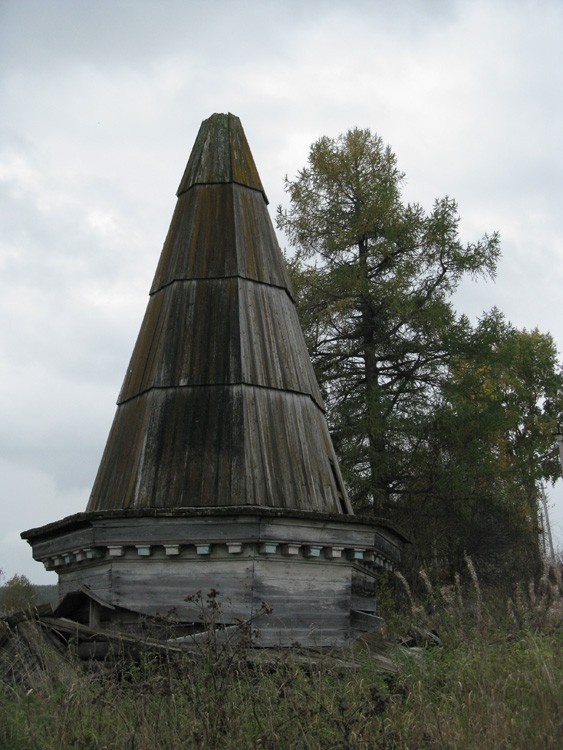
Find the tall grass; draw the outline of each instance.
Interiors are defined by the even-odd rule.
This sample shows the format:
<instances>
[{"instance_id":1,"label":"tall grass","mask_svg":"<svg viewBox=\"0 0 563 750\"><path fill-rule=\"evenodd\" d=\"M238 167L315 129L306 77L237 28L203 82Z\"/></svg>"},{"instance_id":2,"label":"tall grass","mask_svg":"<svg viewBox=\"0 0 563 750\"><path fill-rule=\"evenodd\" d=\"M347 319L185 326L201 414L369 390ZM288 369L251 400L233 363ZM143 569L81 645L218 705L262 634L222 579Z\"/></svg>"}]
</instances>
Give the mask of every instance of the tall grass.
<instances>
[{"instance_id":1,"label":"tall grass","mask_svg":"<svg viewBox=\"0 0 563 750\"><path fill-rule=\"evenodd\" d=\"M480 588L476 574L467 560L469 586L455 580L448 586L436 586L424 571L420 572L426 596L415 598L404 580L408 609L396 613L382 630L345 651L320 654L295 649L279 652L250 651L244 642L221 642L210 628L209 638L195 650L128 660L123 656L97 672L60 671L49 681L6 683L0 688L0 747L7 750L55 750L221 748L350 748L382 750L433 748L443 750L560 748L563 742L562 620L563 602L558 569L546 570L540 582L522 588L510 600ZM381 651L393 661L394 668L381 671Z\"/></svg>"}]
</instances>

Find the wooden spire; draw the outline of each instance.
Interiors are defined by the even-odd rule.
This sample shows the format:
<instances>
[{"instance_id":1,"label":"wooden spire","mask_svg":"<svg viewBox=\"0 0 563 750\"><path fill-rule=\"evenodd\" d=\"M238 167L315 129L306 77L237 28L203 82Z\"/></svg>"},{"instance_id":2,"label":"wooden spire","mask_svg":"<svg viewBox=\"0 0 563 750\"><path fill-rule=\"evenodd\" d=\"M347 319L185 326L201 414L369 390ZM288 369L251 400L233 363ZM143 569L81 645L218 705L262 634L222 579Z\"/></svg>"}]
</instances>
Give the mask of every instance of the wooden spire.
<instances>
[{"instance_id":1,"label":"wooden spire","mask_svg":"<svg viewBox=\"0 0 563 750\"><path fill-rule=\"evenodd\" d=\"M203 122L178 191L178 201L152 285L149 302L118 401L117 410L87 510L246 506L334 513L352 513L325 420L324 407L298 320L283 260L267 210L267 200L239 119L231 114L215 114Z\"/></svg>"}]
</instances>

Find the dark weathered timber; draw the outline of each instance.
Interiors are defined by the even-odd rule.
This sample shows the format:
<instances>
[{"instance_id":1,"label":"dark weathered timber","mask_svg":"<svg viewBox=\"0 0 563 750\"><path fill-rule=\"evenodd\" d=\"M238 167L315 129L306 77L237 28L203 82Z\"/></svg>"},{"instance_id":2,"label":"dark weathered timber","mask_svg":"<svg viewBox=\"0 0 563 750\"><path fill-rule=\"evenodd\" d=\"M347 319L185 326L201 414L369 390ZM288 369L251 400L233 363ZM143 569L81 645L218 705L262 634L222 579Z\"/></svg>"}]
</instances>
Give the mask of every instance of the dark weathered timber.
<instances>
[{"instance_id":1,"label":"dark weathered timber","mask_svg":"<svg viewBox=\"0 0 563 750\"><path fill-rule=\"evenodd\" d=\"M130 508L154 507L225 506L248 505L338 513L349 507L340 502L331 467L336 461L325 420L321 412L307 396L245 385L198 388L156 388L120 405L108 441L101 468L95 483L89 509L100 510L113 507Z\"/></svg>"},{"instance_id":2,"label":"dark weathered timber","mask_svg":"<svg viewBox=\"0 0 563 750\"><path fill-rule=\"evenodd\" d=\"M151 288L151 295L174 281L194 279L240 277L284 288L292 295L292 290L271 222L261 194L238 185L221 184L196 186L180 196L176 206Z\"/></svg>"},{"instance_id":3,"label":"dark weathered timber","mask_svg":"<svg viewBox=\"0 0 563 750\"><path fill-rule=\"evenodd\" d=\"M243 130L239 118L231 114L222 114L216 113L205 121L200 129L177 193L178 197L196 184L237 183L261 192L267 204L267 199Z\"/></svg>"},{"instance_id":4,"label":"dark weathered timber","mask_svg":"<svg viewBox=\"0 0 563 750\"><path fill-rule=\"evenodd\" d=\"M203 123L179 189L179 198L152 285L150 299L119 397L117 410L87 510L236 506L257 506L328 513L352 513L326 424L324 406L300 328L285 267L266 206L263 189L238 117L216 114Z\"/></svg>"},{"instance_id":5,"label":"dark weathered timber","mask_svg":"<svg viewBox=\"0 0 563 750\"><path fill-rule=\"evenodd\" d=\"M295 333L299 325L294 305L284 291L234 278L201 281L184 281L173 284L164 294L156 294L150 298L143 324L144 338L138 338L119 398L120 404L153 388L248 384L309 395L322 410L323 403L313 371L295 345Z\"/></svg>"}]
</instances>

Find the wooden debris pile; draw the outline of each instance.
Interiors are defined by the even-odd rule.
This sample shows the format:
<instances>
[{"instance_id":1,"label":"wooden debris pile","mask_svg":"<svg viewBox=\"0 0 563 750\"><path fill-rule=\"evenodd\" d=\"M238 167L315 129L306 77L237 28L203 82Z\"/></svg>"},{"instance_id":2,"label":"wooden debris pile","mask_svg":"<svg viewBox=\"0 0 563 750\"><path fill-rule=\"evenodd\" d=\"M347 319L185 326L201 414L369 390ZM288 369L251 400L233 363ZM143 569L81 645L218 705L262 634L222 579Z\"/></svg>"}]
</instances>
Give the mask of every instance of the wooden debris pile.
<instances>
[{"instance_id":1,"label":"wooden debris pile","mask_svg":"<svg viewBox=\"0 0 563 750\"><path fill-rule=\"evenodd\" d=\"M18 612L0 619L0 683L26 690L41 689L51 691L58 685L76 681L80 675L79 667L71 657L67 643L60 639L52 628L45 626L45 620L52 611L50 605L43 605L37 608Z\"/></svg>"},{"instance_id":2,"label":"wooden debris pile","mask_svg":"<svg viewBox=\"0 0 563 750\"><path fill-rule=\"evenodd\" d=\"M13 686L24 690L45 689L49 691L62 684L67 685L82 679L85 667L91 671L93 665L114 665L120 658L137 658L141 653L170 654L186 651L182 646L154 639L127 634L116 631L91 628L63 617L55 617L50 605L42 605L36 608L17 612L0 618L0 684Z\"/></svg>"},{"instance_id":3,"label":"wooden debris pile","mask_svg":"<svg viewBox=\"0 0 563 750\"><path fill-rule=\"evenodd\" d=\"M186 657L192 664L209 649L218 663L244 662L250 667L262 668L273 667L287 656L287 649L268 649L263 651L245 647L241 634L228 627L162 641L142 634L125 633L111 629L97 629L54 615L50 605L42 605L35 608L0 617L0 687L8 686L22 692L37 691L50 694L61 687L80 686L81 682L93 673L118 674L125 665L148 655L172 663L179 657L184 668ZM306 668L322 660L346 671L357 669L359 663L350 649L321 649L297 648L291 649L292 659ZM391 657L373 647L367 646L374 668L382 672L396 672L398 666Z\"/></svg>"}]
</instances>

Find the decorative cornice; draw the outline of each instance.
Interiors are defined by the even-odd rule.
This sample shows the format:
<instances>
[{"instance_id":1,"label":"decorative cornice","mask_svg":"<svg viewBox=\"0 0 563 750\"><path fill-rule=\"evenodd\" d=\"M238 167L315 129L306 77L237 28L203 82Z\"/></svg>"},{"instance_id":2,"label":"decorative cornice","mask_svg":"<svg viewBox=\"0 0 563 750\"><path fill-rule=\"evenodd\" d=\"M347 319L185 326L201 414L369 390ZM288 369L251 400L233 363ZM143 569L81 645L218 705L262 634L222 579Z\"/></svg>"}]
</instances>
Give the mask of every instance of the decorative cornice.
<instances>
[{"instance_id":1,"label":"decorative cornice","mask_svg":"<svg viewBox=\"0 0 563 750\"><path fill-rule=\"evenodd\" d=\"M77 565L88 566L105 561L118 564L124 558L162 559L163 557L189 561L199 557L214 557L228 555L244 555L248 557L265 557L272 558L289 557L293 559L301 558L314 562L332 561L336 564L351 562L368 565L372 567L389 570L393 569L393 561L380 553L375 547L344 547L339 545L283 543L273 540L242 542L237 541L178 543L170 542L159 544L153 544L142 542L118 545L112 544L68 550L41 559L46 569L59 572Z\"/></svg>"}]
</instances>

